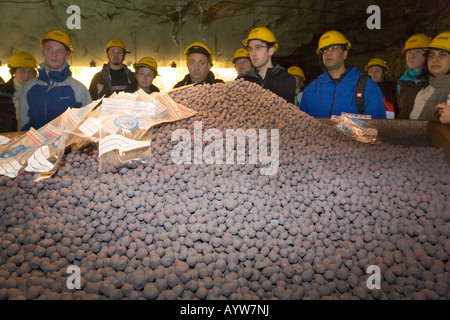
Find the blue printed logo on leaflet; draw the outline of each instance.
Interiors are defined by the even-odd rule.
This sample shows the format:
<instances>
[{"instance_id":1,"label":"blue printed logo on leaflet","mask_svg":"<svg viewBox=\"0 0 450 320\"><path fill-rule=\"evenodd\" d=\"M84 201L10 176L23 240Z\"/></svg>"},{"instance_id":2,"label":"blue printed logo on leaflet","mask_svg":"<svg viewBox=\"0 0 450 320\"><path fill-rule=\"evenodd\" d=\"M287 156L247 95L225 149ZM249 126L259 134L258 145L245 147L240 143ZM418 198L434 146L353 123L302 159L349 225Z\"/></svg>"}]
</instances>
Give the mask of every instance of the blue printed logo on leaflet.
<instances>
[{"instance_id":1,"label":"blue printed logo on leaflet","mask_svg":"<svg viewBox=\"0 0 450 320\"><path fill-rule=\"evenodd\" d=\"M355 124L359 125L363 125L367 123L366 122L360 119L354 118L352 116L351 121L352 119L355 123Z\"/></svg>"},{"instance_id":2,"label":"blue printed logo on leaflet","mask_svg":"<svg viewBox=\"0 0 450 320\"><path fill-rule=\"evenodd\" d=\"M20 145L6 151L0 155L0 158L5 158L3 159L10 158L11 158L15 156L21 152L22 151L26 149L27 148L23 145Z\"/></svg>"},{"instance_id":3,"label":"blue printed logo on leaflet","mask_svg":"<svg viewBox=\"0 0 450 320\"><path fill-rule=\"evenodd\" d=\"M134 118L130 116L121 116L123 117L116 118L114 121L115 125L123 129L127 130L131 130L135 129L138 125L139 124L138 119Z\"/></svg>"}]
</instances>

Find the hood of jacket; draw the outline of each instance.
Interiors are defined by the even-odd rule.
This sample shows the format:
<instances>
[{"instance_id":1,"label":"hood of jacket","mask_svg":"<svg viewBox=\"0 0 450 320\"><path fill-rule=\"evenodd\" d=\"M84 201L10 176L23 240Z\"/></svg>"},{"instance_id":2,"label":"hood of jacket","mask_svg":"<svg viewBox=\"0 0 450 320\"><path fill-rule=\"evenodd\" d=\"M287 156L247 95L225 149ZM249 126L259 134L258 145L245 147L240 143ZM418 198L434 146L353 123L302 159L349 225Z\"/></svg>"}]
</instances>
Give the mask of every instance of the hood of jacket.
<instances>
[{"instance_id":1,"label":"hood of jacket","mask_svg":"<svg viewBox=\"0 0 450 320\"><path fill-rule=\"evenodd\" d=\"M266 77L270 77L270 75L274 75L280 73L281 71L285 69L278 64L276 63L274 63L274 67L272 68L268 68L267 70ZM246 75L254 78L261 78L256 67L253 67L249 72L248 71Z\"/></svg>"}]
</instances>

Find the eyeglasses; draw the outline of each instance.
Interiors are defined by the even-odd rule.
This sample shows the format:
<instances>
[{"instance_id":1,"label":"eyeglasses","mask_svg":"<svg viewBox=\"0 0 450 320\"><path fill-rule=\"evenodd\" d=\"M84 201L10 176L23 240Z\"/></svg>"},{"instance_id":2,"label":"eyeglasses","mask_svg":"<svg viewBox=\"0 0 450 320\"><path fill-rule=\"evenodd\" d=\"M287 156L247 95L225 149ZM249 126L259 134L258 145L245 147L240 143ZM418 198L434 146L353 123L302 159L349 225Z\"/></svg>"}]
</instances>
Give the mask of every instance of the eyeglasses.
<instances>
[{"instance_id":1,"label":"eyeglasses","mask_svg":"<svg viewBox=\"0 0 450 320\"><path fill-rule=\"evenodd\" d=\"M438 59L439 60L443 59L449 56L449 54L445 52L441 51L437 53L433 52L429 53L428 58L428 60Z\"/></svg>"},{"instance_id":2,"label":"eyeglasses","mask_svg":"<svg viewBox=\"0 0 450 320\"><path fill-rule=\"evenodd\" d=\"M247 51L250 53L254 51L256 52L261 50L263 48L268 48L267 46L257 45L254 47L249 47L248 46Z\"/></svg>"},{"instance_id":3,"label":"eyeglasses","mask_svg":"<svg viewBox=\"0 0 450 320\"><path fill-rule=\"evenodd\" d=\"M320 50L321 53L324 54L328 52L334 52L340 49L341 48L343 48L339 45L332 45L334 46L329 46Z\"/></svg>"}]
</instances>

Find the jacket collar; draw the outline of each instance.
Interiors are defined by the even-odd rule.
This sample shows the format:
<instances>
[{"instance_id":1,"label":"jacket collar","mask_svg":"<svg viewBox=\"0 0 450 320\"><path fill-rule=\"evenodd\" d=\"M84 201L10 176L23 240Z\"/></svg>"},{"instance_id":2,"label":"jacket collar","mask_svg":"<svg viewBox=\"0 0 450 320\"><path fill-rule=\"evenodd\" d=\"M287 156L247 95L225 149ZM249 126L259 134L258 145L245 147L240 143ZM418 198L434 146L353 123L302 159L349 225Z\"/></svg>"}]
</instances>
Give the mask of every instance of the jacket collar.
<instances>
[{"instance_id":1,"label":"jacket collar","mask_svg":"<svg viewBox=\"0 0 450 320\"><path fill-rule=\"evenodd\" d=\"M46 71L45 68L45 64L44 62L40 64L39 73L39 79L47 83L51 81L56 82L62 82L66 80L67 78L71 76L71 73L70 68L67 62L65 62L63 69L60 71Z\"/></svg>"},{"instance_id":2,"label":"jacket collar","mask_svg":"<svg viewBox=\"0 0 450 320\"><path fill-rule=\"evenodd\" d=\"M278 64L276 63L274 63L274 67L272 68L268 68L266 74L266 78L279 73L280 72L285 69ZM260 76L256 67L253 67L247 74L247 75L255 78L260 78Z\"/></svg>"}]
</instances>

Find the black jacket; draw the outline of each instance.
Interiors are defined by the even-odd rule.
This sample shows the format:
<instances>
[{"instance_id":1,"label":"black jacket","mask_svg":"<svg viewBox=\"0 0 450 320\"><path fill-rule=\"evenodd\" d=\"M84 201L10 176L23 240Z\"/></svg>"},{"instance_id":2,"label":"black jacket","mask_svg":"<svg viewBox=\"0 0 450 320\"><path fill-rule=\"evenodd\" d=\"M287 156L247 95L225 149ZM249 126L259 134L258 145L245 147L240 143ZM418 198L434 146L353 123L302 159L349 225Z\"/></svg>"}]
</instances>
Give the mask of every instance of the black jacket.
<instances>
[{"instance_id":1,"label":"black jacket","mask_svg":"<svg viewBox=\"0 0 450 320\"><path fill-rule=\"evenodd\" d=\"M17 131L17 125L16 112L14 103L13 98L15 92L13 76L8 82L0 85L0 132L12 132Z\"/></svg>"},{"instance_id":2,"label":"black jacket","mask_svg":"<svg viewBox=\"0 0 450 320\"><path fill-rule=\"evenodd\" d=\"M223 83L224 81L220 79L216 79L215 76L212 71L209 71L205 80L201 83L197 83L196 85L203 84L208 84ZM191 79L190 74L187 74L184 78L184 79L177 83L174 87L175 88L176 88L192 84L194 83Z\"/></svg>"},{"instance_id":3,"label":"black jacket","mask_svg":"<svg viewBox=\"0 0 450 320\"><path fill-rule=\"evenodd\" d=\"M274 68L269 68L264 79L259 75L256 68L254 68L245 75L243 77L245 80L256 83L260 85L264 88L269 90L283 98L287 101L294 104L295 102L295 94L296 84L295 77L287 72L286 69L277 64L274 64Z\"/></svg>"},{"instance_id":4,"label":"black jacket","mask_svg":"<svg viewBox=\"0 0 450 320\"><path fill-rule=\"evenodd\" d=\"M127 82L122 85L127 88L120 90L112 90L112 82L110 74L111 70L109 64L104 64L104 65L101 71L95 74L90 84L89 89L90 95L91 93L92 100L96 100L102 98L103 96L108 97L115 91L116 92L123 91L128 92L132 92L131 88L134 84L135 80L134 73L130 70L123 64L123 69L127 76Z\"/></svg>"}]
</instances>

